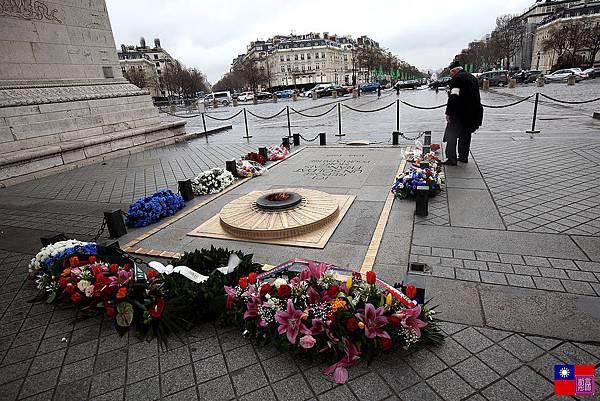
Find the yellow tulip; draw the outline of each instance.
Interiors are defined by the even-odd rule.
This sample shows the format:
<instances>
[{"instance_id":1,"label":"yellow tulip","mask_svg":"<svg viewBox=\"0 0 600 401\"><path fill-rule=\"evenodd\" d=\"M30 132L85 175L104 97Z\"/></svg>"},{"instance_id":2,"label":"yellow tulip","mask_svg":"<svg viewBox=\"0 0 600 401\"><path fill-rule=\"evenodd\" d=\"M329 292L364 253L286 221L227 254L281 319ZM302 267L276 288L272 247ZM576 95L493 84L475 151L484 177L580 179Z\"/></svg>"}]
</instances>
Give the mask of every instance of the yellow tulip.
<instances>
[{"instance_id":1,"label":"yellow tulip","mask_svg":"<svg viewBox=\"0 0 600 401\"><path fill-rule=\"evenodd\" d=\"M389 293L388 294L386 297L386 305L390 306L392 303L392 295L393 294Z\"/></svg>"},{"instance_id":2,"label":"yellow tulip","mask_svg":"<svg viewBox=\"0 0 600 401\"><path fill-rule=\"evenodd\" d=\"M351 288L352 284L352 278L351 276L349 277L348 278L346 282L346 286L348 289Z\"/></svg>"}]
</instances>

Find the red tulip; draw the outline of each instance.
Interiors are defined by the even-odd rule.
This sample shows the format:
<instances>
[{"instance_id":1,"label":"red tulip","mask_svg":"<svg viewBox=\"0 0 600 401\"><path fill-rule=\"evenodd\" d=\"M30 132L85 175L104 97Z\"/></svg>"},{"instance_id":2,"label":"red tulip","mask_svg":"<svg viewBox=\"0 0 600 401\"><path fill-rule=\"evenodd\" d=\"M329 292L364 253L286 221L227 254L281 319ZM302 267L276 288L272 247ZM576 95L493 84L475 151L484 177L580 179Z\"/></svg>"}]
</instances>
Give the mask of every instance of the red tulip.
<instances>
[{"instance_id":1,"label":"red tulip","mask_svg":"<svg viewBox=\"0 0 600 401\"><path fill-rule=\"evenodd\" d=\"M366 274L367 283L373 285L371 284L375 284L376 280L376 273L373 271L368 271Z\"/></svg>"},{"instance_id":2,"label":"red tulip","mask_svg":"<svg viewBox=\"0 0 600 401\"><path fill-rule=\"evenodd\" d=\"M109 267L109 269L112 274L116 274L118 270L118 265L116 264L110 264Z\"/></svg>"},{"instance_id":3,"label":"red tulip","mask_svg":"<svg viewBox=\"0 0 600 401\"><path fill-rule=\"evenodd\" d=\"M156 278L158 273L155 269L149 269L147 273L147 277L150 279Z\"/></svg>"},{"instance_id":4,"label":"red tulip","mask_svg":"<svg viewBox=\"0 0 600 401\"><path fill-rule=\"evenodd\" d=\"M73 303L77 303L81 301L82 299L82 297L80 293L78 292L74 292L70 297L70 298Z\"/></svg>"},{"instance_id":5,"label":"red tulip","mask_svg":"<svg viewBox=\"0 0 600 401\"><path fill-rule=\"evenodd\" d=\"M346 325L345 323L346 328L349 332L353 332L358 329L358 321L354 318L350 318L346 321Z\"/></svg>"},{"instance_id":6,"label":"red tulip","mask_svg":"<svg viewBox=\"0 0 600 401\"><path fill-rule=\"evenodd\" d=\"M227 295L226 302L226 308L227 310L231 310L233 307L233 298L229 295Z\"/></svg>"},{"instance_id":7,"label":"red tulip","mask_svg":"<svg viewBox=\"0 0 600 401\"><path fill-rule=\"evenodd\" d=\"M393 344L392 340L387 338L379 338L380 348L381 346L382 351L387 351L391 349Z\"/></svg>"},{"instance_id":8,"label":"red tulip","mask_svg":"<svg viewBox=\"0 0 600 401\"><path fill-rule=\"evenodd\" d=\"M337 296L340 291L340 287L338 285L334 284L330 286L328 290L328 295L333 298Z\"/></svg>"},{"instance_id":9,"label":"red tulip","mask_svg":"<svg viewBox=\"0 0 600 401\"><path fill-rule=\"evenodd\" d=\"M79 265L79 258L77 256L73 256L69 258L69 266L74 267L80 266Z\"/></svg>"},{"instance_id":10,"label":"red tulip","mask_svg":"<svg viewBox=\"0 0 600 401\"><path fill-rule=\"evenodd\" d=\"M246 277L241 277L239 280L239 285L242 289L246 289L248 286L248 278Z\"/></svg>"},{"instance_id":11,"label":"red tulip","mask_svg":"<svg viewBox=\"0 0 600 401\"><path fill-rule=\"evenodd\" d=\"M63 277L62 277L58 279L58 284L61 289L64 289L67 285L68 284L67 280Z\"/></svg>"},{"instance_id":12,"label":"red tulip","mask_svg":"<svg viewBox=\"0 0 600 401\"><path fill-rule=\"evenodd\" d=\"M291 288L290 286L286 284L282 284L278 289L278 297L281 298L288 298L291 293Z\"/></svg>"},{"instance_id":13,"label":"red tulip","mask_svg":"<svg viewBox=\"0 0 600 401\"><path fill-rule=\"evenodd\" d=\"M412 284L408 284L406 287L405 291L407 296L412 299L416 296L417 291L416 287Z\"/></svg>"},{"instance_id":14,"label":"red tulip","mask_svg":"<svg viewBox=\"0 0 600 401\"><path fill-rule=\"evenodd\" d=\"M97 259L95 255L91 255L90 257L89 255L88 262L91 264L95 263Z\"/></svg>"},{"instance_id":15,"label":"red tulip","mask_svg":"<svg viewBox=\"0 0 600 401\"><path fill-rule=\"evenodd\" d=\"M250 284L255 284L257 280L257 274L254 272L250 272L248 276L248 280Z\"/></svg>"},{"instance_id":16,"label":"red tulip","mask_svg":"<svg viewBox=\"0 0 600 401\"><path fill-rule=\"evenodd\" d=\"M271 289L271 285L268 283L264 283L260 288L260 295L264 295L263 296L269 293Z\"/></svg>"}]
</instances>

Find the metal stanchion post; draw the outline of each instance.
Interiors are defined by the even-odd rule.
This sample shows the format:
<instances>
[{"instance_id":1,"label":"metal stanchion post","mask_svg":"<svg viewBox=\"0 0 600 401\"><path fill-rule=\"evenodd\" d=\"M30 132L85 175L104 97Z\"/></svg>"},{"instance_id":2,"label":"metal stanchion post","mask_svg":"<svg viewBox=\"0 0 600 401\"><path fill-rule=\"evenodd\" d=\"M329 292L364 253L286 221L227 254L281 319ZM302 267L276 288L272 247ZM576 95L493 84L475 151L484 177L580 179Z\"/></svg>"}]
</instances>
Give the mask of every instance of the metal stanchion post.
<instances>
[{"instance_id":1,"label":"metal stanchion post","mask_svg":"<svg viewBox=\"0 0 600 401\"><path fill-rule=\"evenodd\" d=\"M109 234L111 238L117 238L127 234L127 231L123 217L123 214L121 210L117 209L118 210L106 211L104 213L104 218L106 221L106 227L108 228Z\"/></svg>"},{"instance_id":2,"label":"metal stanchion post","mask_svg":"<svg viewBox=\"0 0 600 401\"><path fill-rule=\"evenodd\" d=\"M530 139L533 139L533 134L541 133L540 132L540 130L536 130L536 122L538 105L539 97L539 92L536 92L534 107L533 117L532 122L532 129L525 132L530 134Z\"/></svg>"},{"instance_id":3,"label":"metal stanchion post","mask_svg":"<svg viewBox=\"0 0 600 401\"><path fill-rule=\"evenodd\" d=\"M300 144L300 135L299 133L295 133L294 135L293 133L293 145L295 146L299 146Z\"/></svg>"},{"instance_id":4,"label":"metal stanchion post","mask_svg":"<svg viewBox=\"0 0 600 401\"><path fill-rule=\"evenodd\" d=\"M287 119L288 129L288 137L290 137L292 136L291 131L290 117L289 106L286 106Z\"/></svg>"},{"instance_id":5,"label":"metal stanchion post","mask_svg":"<svg viewBox=\"0 0 600 401\"><path fill-rule=\"evenodd\" d=\"M319 133L319 138L321 147L326 145L326 133L322 132L324 133Z\"/></svg>"},{"instance_id":6,"label":"metal stanchion post","mask_svg":"<svg viewBox=\"0 0 600 401\"><path fill-rule=\"evenodd\" d=\"M417 186L415 198L416 204L415 214L419 216L428 216L428 206L429 190L429 186Z\"/></svg>"},{"instance_id":7,"label":"metal stanchion post","mask_svg":"<svg viewBox=\"0 0 600 401\"><path fill-rule=\"evenodd\" d=\"M341 106L339 102L338 102L337 106L338 110L338 134L335 136L341 137L345 135L343 134L342 133L342 125L341 110Z\"/></svg>"},{"instance_id":8,"label":"metal stanchion post","mask_svg":"<svg viewBox=\"0 0 600 401\"><path fill-rule=\"evenodd\" d=\"M233 160L226 161L226 170L232 173L233 176L236 177L238 176L237 172L237 168L235 159Z\"/></svg>"},{"instance_id":9,"label":"metal stanchion post","mask_svg":"<svg viewBox=\"0 0 600 401\"><path fill-rule=\"evenodd\" d=\"M268 151L266 147L259 147L258 152L261 155L267 159L268 159Z\"/></svg>"},{"instance_id":10,"label":"metal stanchion post","mask_svg":"<svg viewBox=\"0 0 600 401\"><path fill-rule=\"evenodd\" d=\"M400 132L398 131L394 131L392 134L392 145L399 145L399 140Z\"/></svg>"},{"instance_id":11,"label":"metal stanchion post","mask_svg":"<svg viewBox=\"0 0 600 401\"><path fill-rule=\"evenodd\" d=\"M289 137L283 137L282 140L282 146L288 148L286 149L290 149L290 144Z\"/></svg>"},{"instance_id":12,"label":"metal stanchion post","mask_svg":"<svg viewBox=\"0 0 600 401\"><path fill-rule=\"evenodd\" d=\"M431 151L431 131L426 131L424 132L423 151L423 156Z\"/></svg>"},{"instance_id":13,"label":"metal stanchion post","mask_svg":"<svg viewBox=\"0 0 600 401\"><path fill-rule=\"evenodd\" d=\"M400 132L399 126L400 128L400 102L398 98L396 101L397 110L396 117L396 131Z\"/></svg>"},{"instance_id":14,"label":"metal stanchion post","mask_svg":"<svg viewBox=\"0 0 600 401\"><path fill-rule=\"evenodd\" d=\"M208 137L205 118L205 113L202 113L202 119L204 131L206 143L208 144Z\"/></svg>"},{"instance_id":15,"label":"metal stanchion post","mask_svg":"<svg viewBox=\"0 0 600 401\"><path fill-rule=\"evenodd\" d=\"M248 140L253 137L249 135L248 126L247 117L246 108L243 109L243 111L245 124L245 128L246 136L243 138Z\"/></svg>"},{"instance_id":16,"label":"metal stanchion post","mask_svg":"<svg viewBox=\"0 0 600 401\"><path fill-rule=\"evenodd\" d=\"M186 180L184 180L178 181L178 190L184 201L188 202L194 199L194 195L192 187L192 184L190 179Z\"/></svg>"}]
</instances>

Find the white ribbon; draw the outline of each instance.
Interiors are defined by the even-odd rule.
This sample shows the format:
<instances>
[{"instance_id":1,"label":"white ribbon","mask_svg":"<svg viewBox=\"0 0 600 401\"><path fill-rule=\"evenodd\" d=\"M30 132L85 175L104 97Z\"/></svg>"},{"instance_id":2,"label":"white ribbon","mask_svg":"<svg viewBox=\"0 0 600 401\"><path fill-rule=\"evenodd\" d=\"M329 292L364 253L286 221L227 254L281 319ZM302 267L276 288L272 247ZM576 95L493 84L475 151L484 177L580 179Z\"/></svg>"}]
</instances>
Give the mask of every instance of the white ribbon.
<instances>
[{"instance_id":1,"label":"white ribbon","mask_svg":"<svg viewBox=\"0 0 600 401\"><path fill-rule=\"evenodd\" d=\"M202 275L186 266L178 266L174 267L170 264L166 266L159 262L152 261L147 264L151 267L160 273L169 275L174 272L182 275L192 281L198 283L204 282L209 279L209 276Z\"/></svg>"},{"instance_id":2,"label":"white ribbon","mask_svg":"<svg viewBox=\"0 0 600 401\"><path fill-rule=\"evenodd\" d=\"M234 271L237 266L241 263L241 259L234 253L232 253L229 258L227 266L224 266L216 269L220 271L220 272L226 275Z\"/></svg>"}]
</instances>

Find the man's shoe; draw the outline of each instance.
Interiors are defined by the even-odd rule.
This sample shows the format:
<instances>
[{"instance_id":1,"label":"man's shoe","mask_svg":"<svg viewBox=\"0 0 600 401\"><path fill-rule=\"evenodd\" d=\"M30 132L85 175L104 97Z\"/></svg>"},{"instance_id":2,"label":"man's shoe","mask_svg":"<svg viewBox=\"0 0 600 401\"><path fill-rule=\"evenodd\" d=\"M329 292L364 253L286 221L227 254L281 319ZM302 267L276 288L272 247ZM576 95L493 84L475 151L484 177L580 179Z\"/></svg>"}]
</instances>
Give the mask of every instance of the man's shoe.
<instances>
[{"instance_id":1,"label":"man's shoe","mask_svg":"<svg viewBox=\"0 0 600 401\"><path fill-rule=\"evenodd\" d=\"M468 163L468 159L463 159L459 158L458 161L462 163Z\"/></svg>"},{"instance_id":2,"label":"man's shoe","mask_svg":"<svg viewBox=\"0 0 600 401\"><path fill-rule=\"evenodd\" d=\"M457 165L457 161L447 160L441 163L442 165L455 166Z\"/></svg>"}]
</instances>

